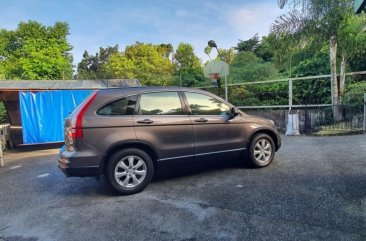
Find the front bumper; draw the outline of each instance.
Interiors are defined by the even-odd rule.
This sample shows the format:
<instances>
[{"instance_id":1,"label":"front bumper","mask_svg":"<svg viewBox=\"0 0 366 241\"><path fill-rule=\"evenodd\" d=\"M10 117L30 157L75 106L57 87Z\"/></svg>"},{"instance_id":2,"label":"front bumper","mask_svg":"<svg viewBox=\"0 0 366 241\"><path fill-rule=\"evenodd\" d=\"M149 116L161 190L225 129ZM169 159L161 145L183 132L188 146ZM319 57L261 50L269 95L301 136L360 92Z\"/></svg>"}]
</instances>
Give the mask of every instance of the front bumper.
<instances>
[{"instance_id":1,"label":"front bumper","mask_svg":"<svg viewBox=\"0 0 366 241\"><path fill-rule=\"evenodd\" d=\"M279 150L282 144L281 138L279 134L277 133L276 132L276 137L277 141L276 150L277 152Z\"/></svg>"}]
</instances>

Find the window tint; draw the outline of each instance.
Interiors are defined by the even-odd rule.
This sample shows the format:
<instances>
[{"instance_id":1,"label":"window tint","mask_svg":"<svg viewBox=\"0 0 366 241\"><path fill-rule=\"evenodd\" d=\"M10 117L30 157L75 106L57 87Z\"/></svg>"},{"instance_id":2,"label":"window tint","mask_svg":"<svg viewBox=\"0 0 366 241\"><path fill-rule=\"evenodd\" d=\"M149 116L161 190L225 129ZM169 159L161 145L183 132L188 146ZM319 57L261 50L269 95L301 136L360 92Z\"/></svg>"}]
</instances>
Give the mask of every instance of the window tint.
<instances>
[{"instance_id":1,"label":"window tint","mask_svg":"<svg viewBox=\"0 0 366 241\"><path fill-rule=\"evenodd\" d=\"M157 93L142 94L140 100L140 114L145 115L182 115L183 113L181 104L178 92L161 92Z\"/></svg>"},{"instance_id":2,"label":"window tint","mask_svg":"<svg viewBox=\"0 0 366 241\"><path fill-rule=\"evenodd\" d=\"M188 101L191 111L193 115L230 115L230 107L225 104L222 102L212 97L205 95L202 94L185 92L186 97Z\"/></svg>"},{"instance_id":3,"label":"window tint","mask_svg":"<svg viewBox=\"0 0 366 241\"><path fill-rule=\"evenodd\" d=\"M106 105L97 111L97 114L102 115L133 115L137 99L137 96L131 96L113 102Z\"/></svg>"}]
</instances>

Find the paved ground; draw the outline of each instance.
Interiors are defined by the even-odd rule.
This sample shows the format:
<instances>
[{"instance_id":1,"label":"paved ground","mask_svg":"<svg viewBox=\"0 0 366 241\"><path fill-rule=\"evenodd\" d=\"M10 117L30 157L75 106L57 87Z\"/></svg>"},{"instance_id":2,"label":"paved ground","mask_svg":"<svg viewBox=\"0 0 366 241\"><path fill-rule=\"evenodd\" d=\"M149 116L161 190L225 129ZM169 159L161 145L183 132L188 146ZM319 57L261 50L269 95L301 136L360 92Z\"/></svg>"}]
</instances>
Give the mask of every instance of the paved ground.
<instances>
[{"instance_id":1,"label":"paved ground","mask_svg":"<svg viewBox=\"0 0 366 241\"><path fill-rule=\"evenodd\" d=\"M0 240L175 240L343 240L366 240L366 135L361 135L336 137L283 137L283 148L279 151L273 164L265 169L251 169L237 160L198 165L182 168L164 168L144 192L131 196L119 196L107 187L104 181L99 182L91 178L65 178L56 166L55 150L42 151L39 157L39 152L13 153L7 154L7 166L0 169Z\"/></svg>"}]
</instances>

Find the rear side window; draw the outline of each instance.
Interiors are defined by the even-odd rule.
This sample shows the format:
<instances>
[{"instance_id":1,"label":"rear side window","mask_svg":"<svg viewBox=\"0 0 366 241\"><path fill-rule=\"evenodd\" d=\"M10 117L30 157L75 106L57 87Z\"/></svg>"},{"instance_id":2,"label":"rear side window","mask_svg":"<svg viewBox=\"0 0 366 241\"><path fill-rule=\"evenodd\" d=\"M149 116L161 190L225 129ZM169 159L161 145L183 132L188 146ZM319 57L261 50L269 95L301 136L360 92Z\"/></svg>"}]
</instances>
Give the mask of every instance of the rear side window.
<instances>
[{"instance_id":1,"label":"rear side window","mask_svg":"<svg viewBox=\"0 0 366 241\"><path fill-rule=\"evenodd\" d=\"M137 96L136 95L134 96L130 96L110 103L104 106L97 111L98 116L99 115L133 115L137 100Z\"/></svg>"},{"instance_id":2,"label":"rear side window","mask_svg":"<svg viewBox=\"0 0 366 241\"><path fill-rule=\"evenodd\" d=\"M192 114L193 115L230 115L230 107L228 106L224 103L210 96L202 94L196 93L185 92L185 95L189 104Z\"/></svg>"},{"instance_id":3,"label":"rear side window","mask_svg":"<svg viewBox=\"0 0 366 241\"><path fill-rule=\"evenodd\" d=\"M183 112L181 103L178 92L159 92L157 93L153 93L141 94L140 103L140 109L139 113L143 115L183 115Z\"/></svg>"}]
</instances>

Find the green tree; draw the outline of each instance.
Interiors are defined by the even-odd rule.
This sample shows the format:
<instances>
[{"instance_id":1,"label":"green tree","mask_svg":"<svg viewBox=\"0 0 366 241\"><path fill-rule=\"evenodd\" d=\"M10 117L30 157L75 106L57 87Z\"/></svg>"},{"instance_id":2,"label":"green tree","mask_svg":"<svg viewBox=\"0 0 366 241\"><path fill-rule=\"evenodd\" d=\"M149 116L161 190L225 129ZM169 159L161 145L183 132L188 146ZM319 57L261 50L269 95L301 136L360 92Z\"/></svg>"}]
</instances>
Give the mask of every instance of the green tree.
<instances>
[{"instance_id":1,"label":"green tree","mask_svg":"<svg viewBox=\"0 0 366 241\"><path fill-rule=\"evenodd\" d=\"M313 76L328 74L330 71L330 67L328 57L329 53L326 44L324 47L317 51L312 50L314 49L308 48L298 49L294 54L294 65L292 68L292 76L296 77ZM293 96L295 104L317 104L330 103L331 100L330 97L329 80L325 79L312 79L314 80L298 81L294 81L293 86Z\"/></svg>"},{"instance_id":2,"label":"green tree","mask_svg":"<svg viewBox=\"0 0 366 241\"><path fill-rule=\"evenodd\" d=\"M208 46L207 45L204 49L204 52L209 58L211 62L211 58L210 55L212 51L212 47Z\"/></svg>"},{"instance_id":3,"label":"green tree","mask_svg":"<svg viewBox=\"0 0 366 241\"><path fill-rule=\"evenodd\" d=\"M172 49L171 45L156 45L137 42L135 45L127 46L124 52L118 52L112 53L103 66L103 71L111 78L132 78L139 79L143 85L168 85L172 79L173 65L169 59Z\"/></svg>"},{"instance_id":4,"label":"green tree","mask_svg":"<svg viewBox=\"0 0 366 241\"><path fill-rule=\"evenodd\" d=\"M331 71L332 101L334 105L333 110L334 119L338 121L342 119L340 108L336 105L340 104L339 87L337 79L337 59L338 39L340 27L343 20L347 14L352 11L352 7L353 1L349 0L280 0L280 8L287 4L293 9L287 14L281 15L272 26L272 30L278 34L287 33L291 33L298 34L305 37L309 36L329 40L329 56Z\"/></svg>"},{"instance_id":5,"label":"green tree","mask_svg":"<svg viewBox=\"0 0 366 241\"><path fill-rule=\"evenodd\" d=\"M124 79L132 79L136 78L135 71L136 68L132 59L128 59L123 52L119 52L115 53L112 53L110 57L104 66L104 70L110 78L115 79L119 78Z\"/></svg>"},{"instance_id":6,"label":"green tree","mask_svg":"<svg viewBox=\"0 0 366 241\"><path fill-rule=\"evenodd\" d=\"M246 51L248 52L239 52L235 57L230 66L229 81L233 83L238 82L243 82L258 81L272 79L276 78L278 75L278 71L272 63L267 62L263 62L263 60L257 56L252 52Z\"/></svg>"},{"instance_id":7,"label":"green tree","mask_svg":"<svg viewBox=\"0 0 366 241\"><path fill-rule=\"evenodd\" d=\"M235 50L232 48L228 49L218 49L218 52L219 50L221 57L222 55L222 60L220 56L218 56L217 55L216 60L221 60L229 64L231 64L233 61L236 55Z\"/></svg>"},{"instance_id":8,"label":"green tree","mask_svg":"<svg viewBox=\"0 0 366 241\"><path fill-rule=\"evenodd\" d=\"M266 62L270 62L272 60L274 53L273 47L271 43L273 36L270 35L267 37L264 36L260 41L258 34L255 34L254 36L247 40L239 40L239 42L236 47L233 48L239 52L251 52L255 53L258 57L262 59Z\"/></svg>"},{"instance_id":9,"label":"green tree","mask_svg":"<svg viewBox=\"0 0 366 241\"><path fill-rule=\"evenodd\" d=\"M0 80L5 79L5 70L3 61L0 60Z\"/></svg>"},{"instance_id":10,"label":"green tree","mask_svg":"<svg viewBox=\"0 0 366 241\"><path fill-rule=\"evenodd\" d=\"M7 114L6 109L3 102L1 100L0 102L0 124L3 123L4 123L8 122L8 118Z\"/></svg>"},{"instance_id":11,"label":"green tree","mask_svg":"<svg viewBox=\"0 0 366 241\"><path fill-rule=\"evenodd\" d=\"M104 66L105 64L108 60L111 55L114 54L118 53L118 45L112 46L114 47L108 46L105 48L100 47L99 52L94 55L90 55L86 50L83 55L83 59L81 61L77 66L77 73L76 78L79 79L105 79L112 78L112 76L109 76L107 72L105 71Z\"/></svg>"},{"instance_id":12,"label":"green tree","mask_svg":"<svg viewBox=\"0 0 366 241\"><path fill-rule=\"evenodd\" d=\"M254 52L259 58L263 59L264 62L272 62L272 60L274 56L274 51L271 40L272 40L273 36L269 35L270 36L263 36L260 42L257 46Z\"/></svg>"},{"instance_id":13,"label":"green tree","mask_svg":"<svg viewBox=\"0 0 366 241\"><path fill-rule=\"evenodd\" d=\"M174 55L175 57L175 74L179 76L181 82L185 86L192 86L204 81L203 70L199 58L194 54L194 50L191 44L184 43L180 43Z\"/></svg>"},{"instance_id":14,"label":"green tree","mask_svg":"<svg viewBox=\"0 0 366 241\"><path fill-rule=\"evenodd\" d=\"M7 79L28 79L32 80L51 79L68 79L72 78L72 57L70 52L72 48L67 39L69 32L69 27L67 23L57 22L52 26L45 26L35 21L30 21L26 22L21 22L16 30L10 30L0 29L0 72Z\"/></svg>"},{"instance_id":15,"label":"green tree","mask_svg":"<svg viewBox=\"0 0 366 241\"><path fill-rule=\"evenodd\" d=\"M302 77L309 76L324 75L330 73L330 67L328 59L328 55L329 55L328 51L327 46L323 46L320 50L315 51L310 48L305 48L299 49L293 52L293 60L292 73L292 77Z\"/></svg>"},{"instance_id":16,"label":"green tree","mask_svg":"<svg viewBox=\"0 0 366 241\"><path fill-rule=\"evenodd\" d=\"M168 58L172 57L173 53L173 48L172 44L161 44L157 46L158 53L159 52L164 56L162 57Z\"/></svg>"},{"instance_id":17,"label":"green tree","mask_svg":"<svg viewBox=\"0 0 366 241\"><path fill-rule=\"evenodd\" d=\"M366 19L365 15L355 16L354 13L346 15L341 24L338 37L339 39L339 47L341 59L340 70L340 84L339 88L341 97L345 97L346 73L346 69L349 61L358 58L363 60L366 52L365 48L366 44L366 35L363 31L365 27Z\"/></svg>"},{"instance_id":18,"label":"green tree","mask_svg":"<svg viewBox=\"0 0 366 241\"><path fill-rule=\"evenodd\" d=\"M234 49L240 52L254 52L258 46L260 42L258 34L256 33L253 37L247 40L239 40L239 42L235 48Z\"/></svg>"},{"instance_id":19,"label":"green tree","mask_svg":"<svg viewBox=\"0 0 366 241\"><path fill-rule=\"evenodd\" d=\"M271 61L279 71L281 73L292 72L288 69L291 69L293 58L294 53L296 50L301 48L301 45L294 41L294 37L289 34L284 34L278 35L271 33L265 38L265 45L270 46L273 56L269 56ZM290 77L290 74L287 75Z\"/></svg>"},{"instance_id":20,"label":"green tree","mask_svg":"<svg viewBox=\"0 0 366 241\"><path fill-rule=\"evenodd\" d=\"M137 42L136 44L126 47L125 54L126 58L132 60L135 67L134 71L135 77L140 80L142 84L149 85L168 85L171 81L173 70L173 65L167 56L165 51L161 51L160 45L146 44Z\"/></svg>"}]
</instances>

